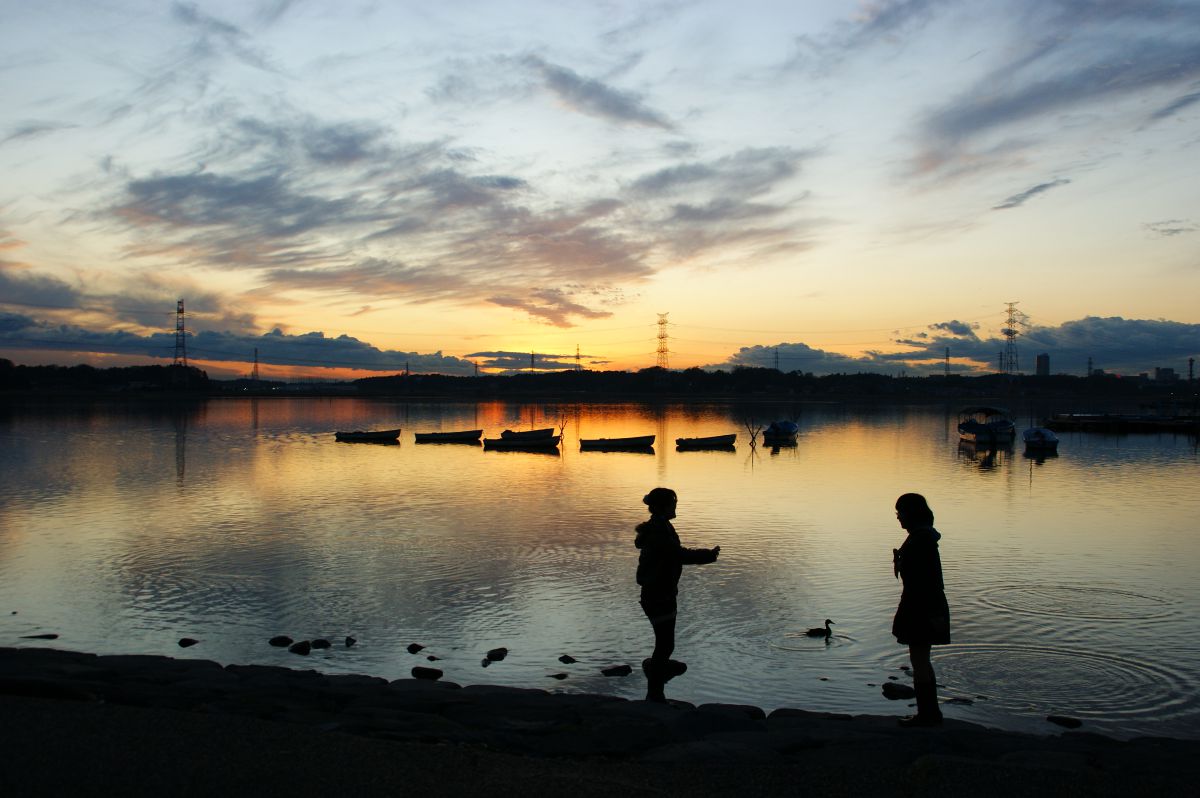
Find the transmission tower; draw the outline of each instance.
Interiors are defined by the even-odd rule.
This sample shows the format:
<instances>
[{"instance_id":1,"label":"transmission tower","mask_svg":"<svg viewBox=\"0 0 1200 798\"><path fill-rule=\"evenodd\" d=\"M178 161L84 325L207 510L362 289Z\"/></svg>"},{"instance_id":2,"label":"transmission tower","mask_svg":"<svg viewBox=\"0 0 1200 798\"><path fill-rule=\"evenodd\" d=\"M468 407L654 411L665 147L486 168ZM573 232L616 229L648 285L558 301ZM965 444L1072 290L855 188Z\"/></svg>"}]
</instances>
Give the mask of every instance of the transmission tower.
<instances>
[{"instance_id":1,"label":"transmission tower","mask_svg":"<svg viewBox=\"0 0 1200 798\"><path fill-rule=\"evenodd\" d=\"M251 375L251 379L254 383L258 382L260 378L258 354L258 348L254 347L254 354L253 367Z\"/></svg>"},{"instance_id":2,"label":"transmission tower","mask_svg":"<svg viewBox=\"0 0 1200 798\"><path fill-rule=\"evenodd\" d=\"M1019 374L1018 355L1016 339L1027 325L1028 316L1015 308L1018 302L1007 302L1007 317L1005 326L1001 331L1007 341L1001 359L1001 373L1008 375L1015 375Z\"/></svg>"},{"instance_id":3,"label":"transmission tower","mask_svg":"<svg viewBox=\"0 0 1200 798\"><path fill-rule=\"evenodd\" d=\"M577 344L575 356L575 371L582 371L581 367L580 352L579 345Z\"/></svg>"},{"instance_id":4,"label":"transmission tower","mask_svg":"<svg viewBox=\"0 0 1200 798\"><path fill-rule=\"evenodd\" d=\"M187 367L185 314L184 301L181 297L177 302L175 333L175 341L173 365Z\"/></svg>"},{"instance_id":5,"label":"transmission tower","mask_svg":"<svg viewBox=\"0 0 1200 798\"><path fill-rule=\"evenodd\" d=\"M776 346L773 353L773 364L774 370L779 371L780 369L779 350Z\"/></svg>"},{"instance_id":6,"label":"transmission tower","mask_svg":"<svg viewBox=\"0 0 1200 798\"><path fill-rule=\"evenodd\" d=\"M658 332L657 359L656 366L665 369L669 369L668 358L669 353L668 342L669 335L667 327L668 323L667 317L669 313L660 313L658 316Z\"/></svg>"}]
</instances>

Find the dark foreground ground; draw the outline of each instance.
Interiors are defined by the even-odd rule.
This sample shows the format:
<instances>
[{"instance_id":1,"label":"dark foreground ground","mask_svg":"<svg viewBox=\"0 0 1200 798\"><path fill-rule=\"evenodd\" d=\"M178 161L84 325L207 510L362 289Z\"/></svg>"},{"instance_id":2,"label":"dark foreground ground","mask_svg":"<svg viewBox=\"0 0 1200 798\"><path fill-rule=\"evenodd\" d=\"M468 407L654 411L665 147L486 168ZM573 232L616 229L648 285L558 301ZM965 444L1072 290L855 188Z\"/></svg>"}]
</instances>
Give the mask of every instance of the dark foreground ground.
<instances>
[{"instance_id":1,"label":"dark foreground ground","mask_svg":"<svg viewBox=\"0 0 1200 798\"><path fill-rule=\"evenodd\" d=\"M101 656L43 649L0 648L0 752L5 792L14 795L112 794L125 795L523 795L588 796L637 795L929 795L1036 796L1193 794L1200 779L1200 742L1147 738L1123 742L1077 731L1046 737L998 731L954 720L934 730L901 730L892 717L846 716L781 709L767 717L755 707L674 703L665 706L610 697L479 686L463 688L439 682L337 676L265 666L222 666L209 661L146 656Z\"/></svg>"}]
</instances>

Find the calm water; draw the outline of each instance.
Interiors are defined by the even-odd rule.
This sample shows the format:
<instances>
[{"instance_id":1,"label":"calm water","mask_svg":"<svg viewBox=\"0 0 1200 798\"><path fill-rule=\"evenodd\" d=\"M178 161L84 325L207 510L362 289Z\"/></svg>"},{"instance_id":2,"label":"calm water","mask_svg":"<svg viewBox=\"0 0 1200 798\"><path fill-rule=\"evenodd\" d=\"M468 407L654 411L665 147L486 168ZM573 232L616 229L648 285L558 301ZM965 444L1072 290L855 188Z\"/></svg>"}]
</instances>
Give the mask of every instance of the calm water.
<instances>
[{"instance_id":1,"label":"calm water","mask_svg":"<svg viewBox=\"0 0 1200 798\"><path fill-rule=\"evenodd\" d=\"M0 424L0 645L47 645L102 653L143 652L403 677L432 653L449 680L640 696L645 684L636 666L651 648L651 632L638 606L632 528L646 516L639 497L658 484L681 494L677 528L686 545L723 547L719 563L684 570L677 653L692 669L667 689L672 698L856 712L903 714L905 705L883 699L878 686L908 661L888 632L900 588L891 571L891 549L903 540L892 509L897 494L924 492L938 517L955 644L934 649L942 696L973 699L972 705L946 705L948 715L1006 728L1053 732L1046 713L1077 715L1095 732L1200 737L1200 534L1200 459L1193 439L1171 436L1065 435L1059 457L1037 462L1008 451L989 459L961 449L947 408L802 408L796 448L750 450L741 419L792 416L792 408L622 405L422 404L346 399L214 400L187 411L95 409L60 412L4 411ZM547 427L567 422L561 455L485 451L476 445L415 445L413 431ZM580 452L578 438L657 434L654 454ZM302 638L355 636L360 643L300 658L265 642L280 633ZM332 430L401 426L401 445L337 444ZM735 452L676 452L675 437L741 432ZM836 622L830 643L802 635L827 617ZM497 645L510 648L510 658L482 669L482 654ZM598 668L628 661L634 676L605 679ZM20 639L43 631L61 634L52 644ZM174 643L183 635L202 640L184 654ZM404 649L413 641L429 647L415 657ZM564 667L556 659L564 652L580 661Z\"/></svg>"}]
</instances>

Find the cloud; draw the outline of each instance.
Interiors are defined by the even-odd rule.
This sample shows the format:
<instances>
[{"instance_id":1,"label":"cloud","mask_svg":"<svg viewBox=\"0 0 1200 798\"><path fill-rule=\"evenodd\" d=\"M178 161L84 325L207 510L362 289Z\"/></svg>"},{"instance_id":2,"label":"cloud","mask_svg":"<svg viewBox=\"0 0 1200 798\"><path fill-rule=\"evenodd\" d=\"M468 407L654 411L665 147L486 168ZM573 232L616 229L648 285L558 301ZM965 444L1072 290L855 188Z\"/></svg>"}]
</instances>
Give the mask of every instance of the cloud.
<instances>
[{"instance_id":1,"label":"cloud","mask_svg":"<svg viewBox=\"0 0 1200 798\"><path fill-rule=\"evenodd\" d=\"M1053 327L1034 326L1017 339L1019 369L1031 374L1035 355L1045 353L1050 357L1052 373L1084 374L1090 357L1095 367L1123 374L1150 372L1156 367L1167 366L1184 373L1189 357L1200 357L1200 325L1161 320L1088 317ZM977 337L977 325L956 321L928 325L927 333L893 342L905 348L894 352L870 351L859 357L846 356L795 343L741 347L726 362L704 367L728 369L738 366L775 367L777 352L779 366L782 371L798 370L818 374L870 372L894 373L900 368L912 373L942 373L947 347L953 360L952 370L957 373L988 373L994 370L998 353L1004 349L1006 341L1002 336ZM973 366L964 365L963 361L973 362Z\"/></svg>"},{"instance_id":2,"label":"cloud","mask_svg":"<svg viewBox=\"0 0 1200 798\"><path fill-rule=\"evenodd\" d=\"M530 296L515 297L511 296L493 296L487 300L498 306L519 309L535 318L540 318L555 326L562 327L572 327L570 317L581 317L591 319L604 318L613 315L607 311L596 311L569 300L561 291L547 289L533 292Z\"/></svg>"},{"instance_id":3,"label":"cloud","mask_svg":"<svg viewBox=\"0 0 1200 798\"><path fill-rule=\"evenodd\" d=\"M1060 186L1069 184L1071 180L1059 178L1052 181L1036 185L1024 191L1007 198L997 205L993 206L993 210L1009 209L1019 207L1032 198L1038 195Z\"/></svg>"},{"instance_id":4,"label":"cloud","mask_svg":"<svg viewBox=\"0 0 1200 798\"><path fill-rule=\"evenodd\" d=\"M564 354L498 351L482 351L465 355L469 359L478 359L480 368L509 374L548 371L558 371L576 368L575 354ZM590 355L580 355L581 362L585 357L593 366L595 363Z\"/></svg>"},{"instance_id":5,"label":"cloud","mask_svg":"<svg viewBox=\"0 0 1200 798\"><path fill-rule=\"evenodd\" d=\"M1154 237L1171 237L1194 232L1200 229L1197 225L1189 220L1173 219L1142 224L1144 228Z\"/></svg>"},{"instance_id":6,"label":"cloud","mask_svg":"<svg viewBox=\"0 0 1200 798\"><path fill-rule=\"evenodd\" d=\"M921 146L913 162L915 172L957 173L968 163L976 170L1002 168L1005 164L987 151L1020 140L1026 148L1048 141L1062 129L1062 115L1071 110L1115 117L1120 101L1171 91L1200 77L1200 5L1184 3L1093 2L1089 0L1057 0L1027 5L1022 12L1007 18L1018 25L1012 48L991 51L1004 56L957 96L929 110L920 122ZM1190 94L1160 109L1150 119L1167 117L1196 101Z\"/></svg>"},{"instance_id":7,"label":"cloud","mask_svg":"<svg viewBox=\"0 0 1200 798\"><path fill-rule=\"evenodd\" d=\"M979 327L978 323L973 323L963 322L956 320L952 320L947 322L941 322L930 325L928 329L947 333L954 336L976 338L975 330Z\"/></svg>"},{"instance_id":8,"label":"cloud","mask_svg":"<svg viewBox=\"0 0 1200 798\"><path fill-rule=\"evenodd\" d=\"M646 106L638 95L617 90L597 80L583 77L567 68L552 64L536 56L530 55L523 62L539 74L547 88L567 106L582 113L620 124L632 124L672 131L675 127L666 117Z\"/></svg>"},{"instance_id":9,"label":"cloud","mask_svg":"<svg viewBox=\"0 0 1200 798\"><path fill-rule=\"evenodd\" d=\"M1195 92L1181 96L1172 102L1150 114L1149 119L1151 122L1163 120L1172 116L1200 101L1200 92Z\"/></svg>"},{"instance_id":10,"label":"cloud","mask_svg":"<svg viewBox=\"0 0 1200 798\"><path fill-rule=\"evenodd\" d=\"M468 361L439 352L425 353L383 350L347 335L327 337L322 331L291 335L276 329L260 336L205 329L188 335L187 343L188 357L193 360L244 364L251 361L257 348L259 363L312 369L323 368L345 368L388 373L403 372L406 368L416 373L474 374L474 365ZM166 359L173 357L175 340L173 331L141 335L124 331L98 331L75 325L53 325L16 314L0 313L0 349L65 351L75 353L136 355Z\"/></svg>"},{"instance_id":11,"label":"cloud","mask_svg":"<svg viewBox=\"0 0 1200 798\"><path fill-rule=\"evenodd\" d=\"M30 120L13 126L8 133L0 137L0 146L16 141L36 138L60 130L80 127L76 124Z\"/></svg>"},{"instance_id":12,"label":"cloud","mask_svg":"<svg viewBox=\"0 0 1200 798\"><path fill-rule=\"evenodd\" d=\"M55 308L71 308L79 305L82 293L76 288L53 276L32 274L7 267L4 261L0 261L0 304L32 307Z\"/></svg>"}]
</instances>

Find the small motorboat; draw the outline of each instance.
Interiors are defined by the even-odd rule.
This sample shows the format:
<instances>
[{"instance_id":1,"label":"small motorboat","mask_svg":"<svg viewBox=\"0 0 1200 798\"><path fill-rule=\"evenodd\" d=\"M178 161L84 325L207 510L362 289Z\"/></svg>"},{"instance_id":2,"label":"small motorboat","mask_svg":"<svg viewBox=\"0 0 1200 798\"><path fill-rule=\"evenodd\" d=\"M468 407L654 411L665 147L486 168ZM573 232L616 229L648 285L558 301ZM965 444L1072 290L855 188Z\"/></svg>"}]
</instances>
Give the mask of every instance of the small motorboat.
<instances>
[{"instance_id":1,"label":"small motorboat","mask_svg":"<svg viewBox=\"0 0 1200 798\"><path fill-rule=\"evenodd\" d=\"M1059 439L1053 431L1045 427L1031 427L1023 431L1023 438L1026 450L1036 452L1057 452Z\"/></svg>"},{"instance_id":2,"label":"small motorboat","mask_svg":"<svg viewBox=\"0 0 1200 798\"><path fill-rule=\"evenodd\" d=\"M794 422L789 420L774 421L762 431L764 444L771 445L784 445L795 442L799 429L798 425Z\"/></svg>"},{"instance_id":3,"label":"small motorboat","mask_svg":"<svg viewBox=\"0 0 1200 798\"><path fill-rule=\"evenodd\" d=\"M980 446L1003 446L1011 444L1015 438L1015 425L1007 411L1001 408L985 406L964 407L959 413L958 429L961 440Z\"/></svg>"},{"instance_id":4,"label":"small motorboat","mask_svg":"<svg viewBox=\"0 0 1200 798\"><path fill-rule=\"evenodd\" d=\"M675 442L678 449L701 449L724 448L732 447L737 439L737 433L702 437L682 438L677 438Z\"/></svg>"},{"instance_id":5,"label":"small motorboat","mask_svg":"<svg viewBox=\"0 0 1200 798\"><path fill-rule=\"evenodd\" d=\"M415 433L415 443L471 443L479 441L482 435L482 430L475 430L440 432Z\"/></svg>"},{"instance_id":6,"label":"small motorboat","mask_svg":"<svg viewBox=\"0 0 1200 798\"><path fill-rule=\"evenodd\" d=\"M640 436L613 438L581 439L580 444L581 449L598 450L643 450L653 446L656 436L651 434L646 436Z\"/></svg>"},{"instance_id":7,"label":"small motorboat","mask_svg":"<svg viewBox=\"0 0 1200 798\"><path fill-rule=\"evenodd\" d=\"M501 439L510 440L534 440L547 439L555 436L555 432L554 428L544 428L535 430L521 431L513 431L507 429L501 432Z\"/></svg>"},{"instance_id":8,"label":"small motorboat","mask_svg":"<svg viewBox=\"0 0 1200 798\"><path fill-rule=\"evenodd\" d=\"M335 432L335 439L340 442L395 442L399 437L401 430L400 428L388 430L366 431L359 430L351 431L339 431Z\"/></svg>"}]
</instances>

